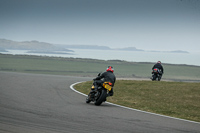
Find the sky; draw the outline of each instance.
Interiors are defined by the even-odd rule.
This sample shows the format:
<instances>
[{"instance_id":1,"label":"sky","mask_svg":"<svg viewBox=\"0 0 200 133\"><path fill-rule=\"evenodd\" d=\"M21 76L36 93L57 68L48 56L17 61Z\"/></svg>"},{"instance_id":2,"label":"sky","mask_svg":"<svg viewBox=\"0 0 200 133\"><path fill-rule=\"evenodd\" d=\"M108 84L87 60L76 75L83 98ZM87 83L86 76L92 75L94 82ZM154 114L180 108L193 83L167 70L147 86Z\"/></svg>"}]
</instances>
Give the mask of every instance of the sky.
<instances>
[{"instance_id":1,"label":"sky","mask_svg":"<svg viewBox=\"0 0 200 133\"><path fill-rule=\"evenodd\" d=\"M191 52L200 52L200 0L0 0L0 38L16 41L29 41L36 40L42 42L46 42L54 44L68 44L91 45L107 46L113 48L135 47L138 49L168 51L181 50Z\"/></svg>"}]
</instances>

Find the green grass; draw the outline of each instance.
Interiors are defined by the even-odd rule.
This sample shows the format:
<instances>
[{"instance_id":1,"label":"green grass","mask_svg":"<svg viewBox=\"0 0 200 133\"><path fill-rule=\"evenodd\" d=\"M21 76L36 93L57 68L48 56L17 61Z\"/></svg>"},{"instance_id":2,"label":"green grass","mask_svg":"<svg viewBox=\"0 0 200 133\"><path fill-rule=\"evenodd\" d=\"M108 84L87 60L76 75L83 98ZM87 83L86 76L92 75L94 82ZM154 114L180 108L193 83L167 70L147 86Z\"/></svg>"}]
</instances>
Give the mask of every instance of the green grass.
<instances>
[{"instance_id":1,"label":"green grass","mask_svg":"<svg viewBox=\"0 0 200 133\"><path fill-rule=\"evenodd\" d=\"M120 80L116 82L114 89L114 96L112 97L107 98L107 101L124 106L141 110L156 113L174 117L191 120L200 122L200 83L195 83L173 82L167 82L163 81L159 82L147 81L138 81L124 80ZM90 90L92 84L91 80L90 82L86 82L78 84L74 87L77 90L83 93L88 94Z\"/></svg>"},{"instance_id":2,"label":"green grass","mask_svg":"<svg viewBox=\"0 0 200 133\"><path fill-rule=\"evenodd\" d=\"M150 78L151 76L151 69L154 64L154 63L127 62L125 61L115 60L109 61L90 59L73 58L51 57L39 56L17 55L6 55L0 54L0 71L10 71L21 72L32 73L55 74L63 75L82 76L88 76L93 77L97 75L97 73L105 71L105 70L108 65L112 65L114 67L115 71L115 75L119 78ZM163 74L163 79L169 79L178 81L191 80L195 80L200 81L200 66L179 65L167 64L163 64L165 71L164 76Z\"/></svg>"}]
</instances>

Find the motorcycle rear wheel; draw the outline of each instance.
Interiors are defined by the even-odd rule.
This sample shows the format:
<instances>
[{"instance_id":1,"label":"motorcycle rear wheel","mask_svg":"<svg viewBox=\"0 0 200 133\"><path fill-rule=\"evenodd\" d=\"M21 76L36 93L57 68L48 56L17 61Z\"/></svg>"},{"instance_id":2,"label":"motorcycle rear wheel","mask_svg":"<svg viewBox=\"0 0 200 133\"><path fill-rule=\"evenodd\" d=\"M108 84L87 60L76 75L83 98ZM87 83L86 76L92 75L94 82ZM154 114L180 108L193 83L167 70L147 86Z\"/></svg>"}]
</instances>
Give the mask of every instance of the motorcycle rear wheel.
<instances>
[{"instance_id":1,"label":"motorcycle rear wheel","mask_svg":"<svg viewBox=\"0 0 200 133\"><path fill-rule=\"evenodd\" d=\"M156 80L156 75L153 75L152 77L152 81Z\"/></svg>"},{"instance_id":2,"label":"motorcycle rear wheel","mask_svg":"<svg viewBox=\"0 0 200 133\"><path fill-rule=\"evenodd\" d=\"M107 96L107 90L103 89L102 90L100 96L95 100L94 104L98 106L102 104L102 102L104 102Z\"/></svg>"}]
</instances>

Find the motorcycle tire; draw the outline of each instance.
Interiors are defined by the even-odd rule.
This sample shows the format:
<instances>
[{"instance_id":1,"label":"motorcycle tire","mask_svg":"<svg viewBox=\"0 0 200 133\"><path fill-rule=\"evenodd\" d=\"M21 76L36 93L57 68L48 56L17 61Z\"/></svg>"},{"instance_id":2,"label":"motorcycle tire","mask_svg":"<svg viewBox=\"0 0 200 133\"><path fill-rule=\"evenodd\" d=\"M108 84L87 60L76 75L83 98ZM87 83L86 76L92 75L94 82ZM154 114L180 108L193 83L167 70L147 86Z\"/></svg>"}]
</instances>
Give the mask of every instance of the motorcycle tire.
<instances>
[{"instance_id":1,"label":"motorcycle tire","mask_svg":"<svg viewBox=\"0 0 200 133\"><path fill-rule=\"evenodd\" d=\"M89 95L86 97L86 103L90 103L91 102L90 97L91 94L87 94Z\"/></svg>"},{"instance_id":2,"label":"motorcycle tire","mask_svg":"<svg viewBox=\"0 0 200 133\"><path fill-rule=\"evenodd\" d=\"M98 99L95 100L94 104L98 106L102 104L103 100L104 102L107 96L107 90L103 89L102 90L100 96L99 95Z\"/></svg>"},{"instance_id":3,"label":"motorcycle tire","mask_svg":"<svg viewBox=\"0 0 200 133\"><path fill-rule=\"evenodd\" d=\"M159 77L158 75L158 81L162 80L161 79L160 75Z\"/></svg>"},{"instance_id":4,"label":"motorcycle tire","mask_svg":"<svg viewBox=\"0 0 200 133\"><path fill-rule=\"evenodd\" d=\"M153 75L152 77L152 81L156 80L156 75Z\"/></svg>"}]
</instances>

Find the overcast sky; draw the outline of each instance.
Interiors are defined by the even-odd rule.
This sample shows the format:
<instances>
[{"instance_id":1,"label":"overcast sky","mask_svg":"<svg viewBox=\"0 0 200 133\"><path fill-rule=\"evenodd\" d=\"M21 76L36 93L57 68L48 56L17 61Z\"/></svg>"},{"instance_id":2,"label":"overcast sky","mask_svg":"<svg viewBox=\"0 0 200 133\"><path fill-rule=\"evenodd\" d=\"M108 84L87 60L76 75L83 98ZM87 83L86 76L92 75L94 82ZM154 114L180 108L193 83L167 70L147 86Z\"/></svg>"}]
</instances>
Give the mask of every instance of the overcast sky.
<instances>
[{"instance_id":1,"label":"overcast sky","mask_svg":"<svg viewBox=\"0 0 200 133\"><path fill-rule=\"evenodd\" d=\"M108 46L112 48L131 47L135 47L139 49L150 50L160 50L164 51L173 50L182 50L191 52L196 51L200 51L200 0L0 0L0 38L2 38L17 41L29 41L34 40L56 44L74 44L97 45Z\"/></svg>"}]
</instances>

